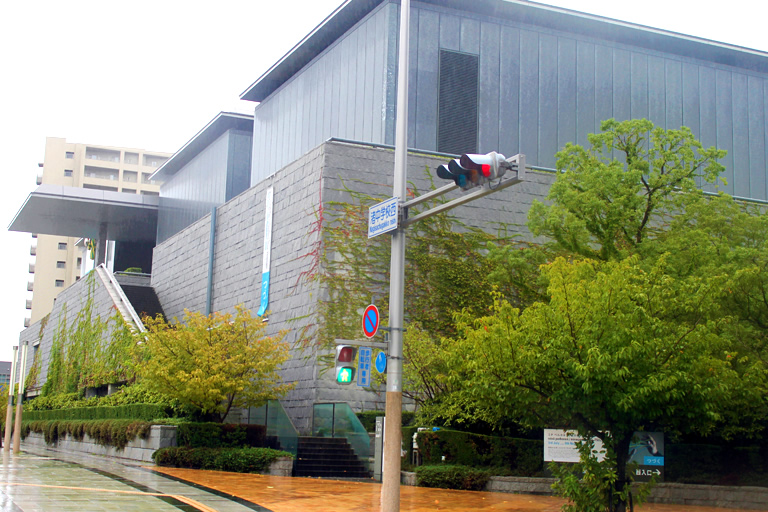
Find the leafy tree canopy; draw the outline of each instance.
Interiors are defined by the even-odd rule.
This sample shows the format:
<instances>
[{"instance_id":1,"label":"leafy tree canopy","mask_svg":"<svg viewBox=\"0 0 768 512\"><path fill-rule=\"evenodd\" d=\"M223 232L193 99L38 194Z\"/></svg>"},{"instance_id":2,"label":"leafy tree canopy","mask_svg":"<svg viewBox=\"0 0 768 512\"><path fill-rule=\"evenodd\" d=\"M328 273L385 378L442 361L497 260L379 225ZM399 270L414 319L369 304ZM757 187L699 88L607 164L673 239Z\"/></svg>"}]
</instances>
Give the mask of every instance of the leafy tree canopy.
<instances>
[{"instance_id":1,"label":"leafy tree canopy","mask_svg":"<svg viewBox=\"0 0 768 512\"><path fill-rule=\"evenodd\" d=\"M140 362L137 366L139 376L149 389L177 399L183 404L194 406L222 422L232 407L260 406L269 399L280 397L291 388L293 384L283 384L277 372L279 366L287 360L289 355L288 345L282 341L283 334L271 337L265 335L266 324L241 305L236 307L234 315L216 312L210 315L186 311L183 323L169 324L160 316L144 319L148 329L146 341L138 347Z\"/></svg>"}]
</instances>

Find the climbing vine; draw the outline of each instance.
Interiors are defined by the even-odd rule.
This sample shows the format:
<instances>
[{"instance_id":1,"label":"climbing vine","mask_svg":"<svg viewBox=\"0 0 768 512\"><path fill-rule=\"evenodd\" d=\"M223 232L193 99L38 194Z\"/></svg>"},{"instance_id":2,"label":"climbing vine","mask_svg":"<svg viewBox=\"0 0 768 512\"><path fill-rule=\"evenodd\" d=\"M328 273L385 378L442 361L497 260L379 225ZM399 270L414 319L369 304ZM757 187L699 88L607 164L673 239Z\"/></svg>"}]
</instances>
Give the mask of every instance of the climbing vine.
<instances>
[{"instance_id":1,"label":"climbing vine","mask_svg":"<svg viewBox=\"0 0 768 512\"><path fill-rule=\"evenodd\" d=\"M335 339L355 339L361 337L361 309L371 302L376 303L382 313L388 312L391 237L383 236L367 239L368 207L387 198L360 191L371 189L373 184L357 181L343 183L341 189L333 192L346 200L321 202L316 214L317 221L310 234L316 241L310 253L313 262L302 278L305 283L317 283L320 295L312 315L304 318L304 326L300 338L303 347L333 348ZM493 303L494 293L508 294L506 290L494 290L488 279L493 263L484 257L487 244L492 241L498 245L511 245L515 242L505 234L507 226L501 225L496 235L468 226L449 214L443 213L419 222L409 229L406 253L405 300L406 322L427 332L435 345L441 337L454 335L452 313L465 309L484 314ZM438 198L421 206L421 210L428 209L445 200ZM411 183L407 193L413 197L422 193ZM381 326L387 326L387 319L383 317ZM413 209L410 214L415 215L419 210Z\"/></svg>"},{"instance_id":2,"label":"climbing vine","mask_svg":"<svg viewBox=\"0 0 768 512\"><path fill-rule=\"evenodd\" d=\"M92 272L87 277L87 292L85 300L71 324L68 321L68 310L66 302L62 307L53 336L46 381L40 393L44 396L56 394L77 392L87 387L92 387L134 379L130 349L135 342L135 334L114 307L112 315L105 320L98 314L94 314L95 278Z\"/></svg>"}]
</instances>

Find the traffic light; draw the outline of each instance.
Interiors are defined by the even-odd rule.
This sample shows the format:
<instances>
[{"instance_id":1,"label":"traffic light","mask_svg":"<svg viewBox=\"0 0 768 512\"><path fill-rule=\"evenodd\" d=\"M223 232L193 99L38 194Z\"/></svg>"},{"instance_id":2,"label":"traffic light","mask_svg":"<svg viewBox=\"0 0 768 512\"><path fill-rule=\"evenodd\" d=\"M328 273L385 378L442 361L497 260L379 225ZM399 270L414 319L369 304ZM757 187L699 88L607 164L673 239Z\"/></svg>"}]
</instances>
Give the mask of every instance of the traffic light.
<instances>
[{"instance_id":1,"label":"traffic light","mask_svg":"<svg viewBox=\"0 0 768 512\"><path fill-rule=\"evenodd\" d=\"M356 348L349 345L340 345L336 347L336 382L340 384L350 384L354 382L355 376L355 366Z\"/></svg>"},{"instance_id":2,"label":"traffic light","mask_svg":"<svg viewBox=\"0 0 768 512\"><path fill-rule=\"evenodd\" d=\"M510 166L503 155L495 152L492 152L484 155L478 154L464 154L460 158L451 160L448 164L442 164L437 169L437 176L442 179L451 179L460 187L465 190L482 185L493 179L500 178Z\"/></svg>"}]
</instances>

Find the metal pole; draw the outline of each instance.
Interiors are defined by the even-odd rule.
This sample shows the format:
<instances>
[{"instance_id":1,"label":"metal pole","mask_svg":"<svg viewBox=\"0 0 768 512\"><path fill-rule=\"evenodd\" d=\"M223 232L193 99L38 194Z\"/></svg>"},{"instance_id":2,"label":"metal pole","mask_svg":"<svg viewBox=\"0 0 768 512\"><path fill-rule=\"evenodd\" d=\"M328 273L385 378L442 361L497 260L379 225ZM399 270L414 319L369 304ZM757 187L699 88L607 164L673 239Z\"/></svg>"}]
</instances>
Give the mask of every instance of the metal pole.
<instances>
[{"instance_id":1,"label":"metal pole","mask_svg":"<svg viewBox=\"0 0 768 512\"><path fill-rule=\"evenodd\" d=\"M24 341L21 352L21 359L19 363L20 368L19 373L19 381L17 398L16 411L13 439L13 448L14 454L18 454L20 452L22 413L22 406L24 387L24 383L26 362L28 342Z\"/></svg>"},{"instance_id":2,"label":"metal pole","mask_svg":"<svg viewBox=\"0 0 768 512\"><path fill-rule=\"evenodd\" d=\"M402 346L404 307L405 228L401 225L392 236L391 254L389 319L390 335L389 359L387 366L387 384L385 418L384 458L381 494L381 512L396 512L400 510L400 471L402 396ZM404 203L406 199L408 97L410 0L400 0L400 15L397 100L396 119L394 180L393 196L399 198L399 203Z\"/></svg>"},{"instance_id":3,"label":"metal pole","mask_svg":"<svg viewBox=\"0 0 768 512\"><path fill-rule=\"evenodd\" d=\"M11 445L11 438L13 415L13 393L15 382L15 375L17 366L18 346L14 346L13 351L12 368L10 377L8 397L6 418L5 423L4 446L4 451L9 453Z\"/></svg>"}]
</instances>

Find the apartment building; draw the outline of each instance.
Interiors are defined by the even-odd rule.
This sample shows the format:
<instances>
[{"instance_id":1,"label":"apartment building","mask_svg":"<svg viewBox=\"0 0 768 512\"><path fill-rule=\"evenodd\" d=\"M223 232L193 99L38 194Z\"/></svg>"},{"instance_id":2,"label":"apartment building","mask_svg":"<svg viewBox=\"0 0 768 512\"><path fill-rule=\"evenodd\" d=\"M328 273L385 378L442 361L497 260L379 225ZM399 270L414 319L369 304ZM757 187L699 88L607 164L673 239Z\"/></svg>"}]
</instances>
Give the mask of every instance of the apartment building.
<instances>
[{"instance_id":1,"label":"apartment building","mask_svg":"<svg viewBox=\"0 0 768 512\"><path fill-rule=\"evenodd\" d=\"M44 162L40 164L41 172L37 177L37 183L69 187L155 196L159 195L159 184L149 178L167 160L170 154L137 149L66 142L64 138L48 137L46 141ZM29 318L25 319L25 327L39 320L51 311L54 299L61 291L76 281L93 266L83 239L72 237L32 234L33 241L30 251L33 261L29 264L30 280L27 287L32 296L26 301L26 308L31 311Z\"/></svg>"}]
</instances>

